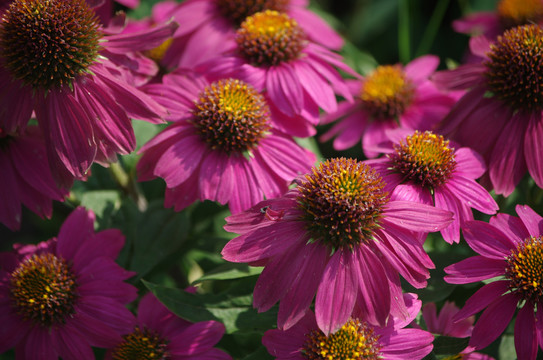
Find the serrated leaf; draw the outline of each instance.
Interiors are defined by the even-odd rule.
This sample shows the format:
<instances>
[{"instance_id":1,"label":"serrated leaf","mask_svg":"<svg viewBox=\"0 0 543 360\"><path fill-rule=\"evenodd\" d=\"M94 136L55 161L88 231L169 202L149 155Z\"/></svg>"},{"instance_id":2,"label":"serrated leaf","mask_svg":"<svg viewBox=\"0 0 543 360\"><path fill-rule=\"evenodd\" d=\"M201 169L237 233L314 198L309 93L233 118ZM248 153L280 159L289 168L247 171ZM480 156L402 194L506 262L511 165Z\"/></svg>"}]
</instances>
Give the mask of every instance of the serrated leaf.
<instances>
[{"instance_id":1,"label":"serrated leaf","mask_svg":"<svg viewBox=\"0 0 543 360\"><path fill-rule=\"evenodd\" d=\"M458 354L462 351L468 346L469 342L469 338L458 338L446 336L437 336L433 343L434 347L433 352L438 355L454 355Z\"/></svg>"},{"instance_id":2,"label":"serrated leaf","mask_svg":"<svg viewBox=\"0 0 543 360\"><path fill-rule=\"evenodd\" d=\"M238 279L258 275L263 271L263 267L252 267L245 264L228 263L205 275L194 281L192 285L197 284L207 280L227 280Z\"/></svg>"},{"instance_id":3,"label":"serrated leaf","mask_svg":"<svg viewBox=\"0 0 543 360\"><path fill-rule=\"evenodd\" d=\"M230 334L239 331L264 331L273 327L276 321L277 312L274 307L268 312L259 314L252 306L252 295L233 295L228 293L214 294L192 294L176 288L168 288L142 280L145 286L172 312L184 319L194 322L213 320L220 321L225 325L226 333Z\"/></svg>"}]
</instances>

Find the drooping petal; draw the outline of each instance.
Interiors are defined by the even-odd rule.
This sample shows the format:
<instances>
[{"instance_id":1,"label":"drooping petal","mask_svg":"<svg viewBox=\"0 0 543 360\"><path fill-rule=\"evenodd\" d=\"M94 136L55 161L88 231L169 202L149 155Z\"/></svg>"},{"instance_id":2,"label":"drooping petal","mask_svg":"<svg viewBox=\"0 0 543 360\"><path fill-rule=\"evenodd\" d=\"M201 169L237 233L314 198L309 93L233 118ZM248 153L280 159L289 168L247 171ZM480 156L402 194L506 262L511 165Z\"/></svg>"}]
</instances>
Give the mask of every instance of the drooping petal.
<instances>
[{"instance_id":1,"label":"drooping petal","mask_svg":"<svg viewBox=\"0 0 543 360\"><path fill-rule=\"evenodd\" d=\"M503 332L511 320L517 308L518 299L512 294L508 294L494 300L480 316L474 328L469 345L473 346L477 349L482 349L489 345L493 341Z\"/></svg>"},{"instance_id":2,"label":"drooping petal","mask_svg":"<svg viewBox=\"0 0 543 360\"><path fill-rule=\"evenodd\" d=\"M533 305L528 301L519 311L515 321L514 338L516 353L518 359L526 359L535 360L538 352L538 340L536 332L536 320Z\"/></svg>"},{"instance_id":3,"label":"drooping petal","mask_svg":"<svg viewBox=\"0 0 543 360\"><path fill-rule=\"evenodd\" d=\"M468 244L473 250L487 258L498 260L502 260L510 254L511 250L516 247L514 242L512 241L499 230L491 225L481 221L468 221L464 226L464 236Z\"/></svg>"},{"instance_id":4,"label":"drooping petal","mask_svg":"<svg viewBox=\"0 0 543 360\"><path fill-rule=\"evenodd\" d=\"M543 218L527 205L517 205L515 208L516 211L530 235L534 237L537 237L543 234Z\"/></svg>"},{"instance_id":5,"label":"drooping petal","mask_svg":"<svg viewBox=\"0 0 543 360\"><path fill-rule=\"evenodd\" d=\"M356 264L350 251L338 250L332 257L329 262L324 271L321 283L319 286L315 302L315 311L317 323L319 327L326 336L334 332L338 329L349 319L356 301L359 278L358 264Z\"/></svg>"},{"instance_id":6,"label":"drooping petal","mask_svg":"<svg viewBox=\"0 0 543 360\"><path fill-rule=\"evenodd\" d=\"M488 192L487 190L473 180L462 176L455 176L449 180L448 185L451 192L468 206L487 214L494 214L499 208L492 196Z\"/></svg>"},{"instance_id":7,"label":"drooping petal","mask_svg":"<svg viewBox=\"0 0 543 360\"><path fill-rule=\"evenodd\" d=\"M509 285L509 281L496 281L485 285L469 298L462 309L453 317L453 321L461 320L469 317L479 312L493 302L500 302L504 293L507 292Z\"/></svg>"}]
</instances>

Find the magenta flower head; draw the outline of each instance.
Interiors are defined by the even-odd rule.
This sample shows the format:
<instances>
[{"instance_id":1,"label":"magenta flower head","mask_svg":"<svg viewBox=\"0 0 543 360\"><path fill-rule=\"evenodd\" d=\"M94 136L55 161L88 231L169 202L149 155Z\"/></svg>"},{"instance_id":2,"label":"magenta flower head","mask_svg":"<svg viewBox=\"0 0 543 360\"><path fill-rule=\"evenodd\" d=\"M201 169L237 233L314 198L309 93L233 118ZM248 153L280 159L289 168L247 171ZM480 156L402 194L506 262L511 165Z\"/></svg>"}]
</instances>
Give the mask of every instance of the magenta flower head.
<instances>
[{"instance_id":1,"label":"magenta flower head","mask_svg":"<svg viewBox=\"0 0 543 360\"><path fill-rule=\"evenodd\" d=\"M455 31L472 35L483 35L494 40L506 30L518 26L532 24L543 24L543 0L500 0L497 4L496 11L487 11L474 13L453 22L453 27Z\"/></svg>"},{"instance_id":2,"label":"magenta flower head","mask_svg":"<svg viewBox=\"0 0 543 360\"><path fill-rule=\"evenodd\" d=\"M0 167L2 174L0 178L0 222L12 230L18 230L21 224L22 204L40 216L49 218L52 214L52 200L63 201L64 197L68 195L68 191L58 188L54 180L49 167L43 139L36 126L29 126L24 130L9 134L3 133L0 126Z\"/></svg>"},{"instance_id":3,"label":"magenta flower head","mask_svg":"<svg viewBox=\"0 0 543 360\"><path fill-rule=\"evenodd\" d=\"M229 41L236 37L236 32L246 18L260 12L269 10L281 12L287 14L304 28L309 39L333 50L339 50L343 44L343 39L323 20L307 8L309 0L189 0L180 4L176 10L169 13L180 24L184 24L176 32L171 47L165 59L171 67L191 68L213 58L229 48Z\"/></svg>"},{"instance_id":4,"label":"magenta flower head","mask_svg":"<svg viewBox=\"0 0 543 360\"><path fill-rule=\"evenodd\" d=\"M339 104L337 111L325 115L322 120L323 125L337 120L336 124L320 138L323 142L335 137L333 145L336 150L342 150L352 147L361 140L365 156L371 158L375 157L380 153L376 149L381 143L387 141L385 131L400 127L409 129L430 130L448 113L454 104L457 97L440 92L428 78L434 73L439 63L439 59L435 56L427 55L414 60L405 66L395 65L386 65L380 66L362 80L347 80L350 93L355 101L345 101Z\"/></svg>"},{"instance_id":5,"label":"magenta flower head","mask_svg":"<svg viewBox=\"0 0 543 360\"><path fill-rule=\"evenodd\" d=\"M230 356L222 351L213 347L223 336L225 329L222 323L215 321L204 321L196 323L189 322L178 317L157 300L153 293L148 293L141 300L138 306L137 324L133 330L123 336L123 340L113 347L106 355L106 360L143 359L161 359L182 360L186 359L215 360L231 360Z\"/></svg>"},{"instance_id":6,"label":"magenta flower head","mask_svg":"<svg viewBox=\"0 0 543 360\"><path fill-rule=\"evenodd\" d=\"M121 268L115 260L124 244L124 238L118 229L110 229L95 233L93 227L95 218L93 213L77 207L64 222L57 237L35 245L15 245L13 253L0 253L0 318L2 322L0 329L0 353L14 347L17 358L30 359L56 360L60 357L64 359L95 359L91 346L109 348L121 340L121 334L130 331L134 326L135 318L124 305L136 299L136 288L124 282L135 274Z\"/></svg>"},{"instance_id":7,"label":"magenta flower head","mask_svg":"<svg viewBox=\"0 0 543 360\"><path fill-rule=\"evenodd\" d=\"M148 96L120 79L120 71L104 54L118 54L155 47L171 35L177 25L171 23L145 33L105 36L94 12L84 0L14 0L4 14L0 23L0 124L8 134L25 126L34 111L44 137L50 166L57 181L66 187L70 186L74 178L83 179L94 160L105 163L115 159L116 154L127 154L134 150L135 138L129 117L160 123L166 111Z\"/></svg>"},{"instance_id":8,"label":"magenta flower head","mask_svg":"<svg viewBox=\"0 0 543 360\"><path fill-rule=\"evenodd\" d=\"M224 79L210 83L201 77L178 72L165 76L164 85L149 85L146 89L171 110L170 120L176 121L141 148L143 155L138 164L139 180L145 181L158 177L164 178L167 185L165 200L165 207L173 206L178 212L198 199L217 201L222 204L228 204L233 214L251 207L265 198L278 197L288 190L288 186L295 177L309 170L315 159L314 155L300 146L291 138L273 129L273 120L265 97L248 84L236 79Z\"/></svg>"},{"instance_id":9,"label":"magenta flower head","mask_svg":"<svg viewBox=\"0 0 543 360\"><path fill-rule=\"evenodd\" d=\"M278 328L286 330L302 318L316 294L315 310L317 325L327 335L339 329L352 314L373 324L385 325L388 315L406 318L406 309L402 299L398 273L417 288L424 287L433 264L413 232L437 231L447 226L452 220L450 212L414 202L391 200L384 189L386 185L377 172L367 165L352 159L329 159L298 180L298 186L279 198L267 200L244 212L227 218L226 230L241 235L228 242L221 253L226 260L265 267L258 280L254 292L254 306L260 311L268 311L279 299Z\"/></svg>"},{"instance_id":10,"label":"magenta flower head","mask_svg":"<svg viewBox=\"0 0 543 360\"><path fill-rule=\"evenodd\" d=\"M409 316L404 320L390 316L383 327L373 325L354 317L349 319L335 332L327 335L320 330L312 311L308 310L297 324L287 330L269 330L264 334L262 341L268 352L278 360L297 360L348 359L358 360L367 359L385 359L390 360L411 359L415 360L422 359L432 351L432 344L434 337L428 332L420 329L404 328L417 316L422 303L411 294L404 294Z\"/></svg>"},{"instance_id":11,"label":"magenta flower head","mask_svg":"<svg viewBox=\"0 0 543 360\"><path fill-rule=\"evenodd\" d=\"M448 283L461 284L477 282L494 278L470 297L460 312L454 316L455 322L464 319L484 310L474 327L470 343L475 349L481 349L487 346L503 332L518 309L514 328L515 346L518 359L536 359L538 344L542 347L543 330L541 326L543 322L543 218L527 206L517 205L516 210L519 218L505 214L499 214L491 218L489 223L478 221L467 222L463 230L466 241L471 248L479 254L444 268L447 275L445 279Z\"/></svg>"},{"instance_id":12,"label":"magenta flower head","mask_svg":"<svg viewBox=\"0 0 543 360\"><path fill-rule=\"evenodd\" d=\"M205 73L213 79L225 77L234 77L239 78L251 84L259 91L267 91L271 110L282 113L285 119L278 125L278 129L291 135L303 137L316 134L314 127L319 121L319 108L332 113L337 107L335 92L352 101L351 95L342 78L335 68L341 69L355 76L359 76L342 62L341 56L318 44L308 40L304 28L294 19L287 14L273 10L266 10L247 17L240 26L234 39L224 42L229 48L224 54L217 56L198 67L197 71Z\"/></svg>"},{"instance_id":13,"label":"magenta flower head","mask_svg":"<svg viewBox=\"0 0 543 360\"><path fill-rule=\"evenodd\" d=\"M528 25L507 30L492 46L484 37L473 38L471 42L472 51L485 59L482 64L466 64L454 70L437 73L434 80L447 88L470 89L458 102L445 119L439 131L451 139L480 153L487 162L489 180L497 194L510 195L527 170L539 187L543 187L543 152L541 138L543 138L543 94L540 89L543 85L539 70L543 63L543 54L539 51L543 45L543 29L536 25Z\"/></svg>"},{"instance_id":14,"label":"magenta flower head","mask_svg":"<svg viewBox=\"0 0 543 360\"><path fill-rule=\"evenodd\" d=\"M460 228L465 221L473 220L472 208L487 214L495 214L499 208L492 196L474 180L483 175L486 169L482 158L470 148L454 148L443 136L435 134L429 131L423 132L395 131L387 133L393 138L393 148L387 151L386 156L376 159L366 161L380 173L387 185L385 189L390 193L392 199L413 201L433 205L439 208L450 211L454 214L454 221L447 227L441 230L442 237L449 243L460 242Z\"/></svg>"},{"instance_id":15,"label":"magenta flower head","mask_svg":"<svg viewBox=\"0 0 543 360\"><path fill-rule=\"evenodd\" d=\"M471 336L475 319L473 316L464 319L460 321L454 322L453 317L459 312L459 308L454 303L446 301L440 311L438 316L435 303L429 303L424 306L422 310L422 315L428 331L434 334L444 335L449 337L464 338ZM460 353L456 355L458 359L467 360L494 360L494 358L485 354L474 352L469 346ZM455 359L454 355L451 359Z\"/></svg>"}]
</instances>

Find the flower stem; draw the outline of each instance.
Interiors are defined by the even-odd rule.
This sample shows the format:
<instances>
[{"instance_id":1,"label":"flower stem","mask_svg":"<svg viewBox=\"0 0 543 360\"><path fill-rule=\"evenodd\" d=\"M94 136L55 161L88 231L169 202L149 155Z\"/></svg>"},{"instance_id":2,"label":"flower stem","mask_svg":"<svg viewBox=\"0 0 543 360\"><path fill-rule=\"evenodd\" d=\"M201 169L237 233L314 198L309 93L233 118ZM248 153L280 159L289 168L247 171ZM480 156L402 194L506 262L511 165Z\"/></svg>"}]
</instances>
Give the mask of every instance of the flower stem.
<instances>
[{"instance_id":1,"label":"flower stem","mask_svg":"<svg viewBox=\"0 0 543 360\"><path fill-rule=\"evenodd\" d=\"M110 163L109 169L113 177L119 186L123 191L126 194L130 197L135 201L138 208L142 212L146 210L148 204L146 199L138 185L135 180L134 176L129 176L122 166L119 162Z\"/></svg>"},{"instance_id":2,"label":"flower stem","mask_svg":"<svg viewBox=\"0 0 543 360\"><path fill-rule=\"evenodd\" d=\"M401 63L406 64L410 61L410 43L409 20L409 0L399 0L398 23L398 45L399 59Z\"/></svg>"},{"instance_id":3,"label":"flower stem","mask_svg":"<svg viewBox=\"0 0 543 360\"><path fill-rule=\"evenodd\" d=\"M433 12L427 27L426 28L422 38L416 52L417 57L430 52L430 50L438 31L445 13L449 4L449 0L439 0L436 5Z\"/></svg>"}]
</instances>

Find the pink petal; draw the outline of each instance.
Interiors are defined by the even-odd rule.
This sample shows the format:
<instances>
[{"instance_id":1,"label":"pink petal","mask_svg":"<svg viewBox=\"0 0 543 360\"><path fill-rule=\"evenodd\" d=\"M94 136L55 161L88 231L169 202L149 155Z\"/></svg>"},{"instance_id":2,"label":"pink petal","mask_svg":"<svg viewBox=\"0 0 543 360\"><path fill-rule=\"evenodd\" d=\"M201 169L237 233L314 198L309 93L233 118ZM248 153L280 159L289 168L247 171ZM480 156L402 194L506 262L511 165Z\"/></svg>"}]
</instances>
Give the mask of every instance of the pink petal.
<instances>
[{"instance_id":1,"label":"pink petal","mask_svg":"<svg viewBox=\"0 0 543 360\"><path fill-rule=\"evenodd\" d=\"M252 164L254 160L248 160L243 157L233 157L229 160L232 167L232 176L235 176L235 181L232 181L233 187L231 194L225 194L225 196L230 196L229 201L229 207L232 214L238 213L247 209L256 204L263 199L263 192L261 186L258 182L254 173Z\"/></svg>"},{"instance_id":2,"label":"pink petal","mask_svg":"<svg viewBox=\"0 0 543 360\"><path fill-rule=\"evenodd\" d=\"M258 228L254 231L235 238L231 240L226 244L221 253L225 260L233 262L252 262L269 258L276 255L287 251L290 247L299 242L306 232L303 224L297 221L285 221L278 222L269 226Z\"/></svg>"},{"instance_id":3,"label":"pink petal","mask_svg":"<svg viewBox=\"0 0 543 360\"><path fill-rule=\"evenodd\" d=\"M446 227L453 221L452 214L448 211L438 209L433 206L406 201L389 201L386 206L385 214L387 221L409 230L420 232L431 232L438 231Z\"/></svg>"},{"instance_id":4,"label":"pink petal","mask_svg":"<svg viewBox=\"0 0 543 360\"><path fill-rule=\"evenodd\" d=\"M299 79L301 84L306 92L307 92L313 101L326 112L333 112L337 110L337 104L334 92L329 84L317 73L306 62L298 61L293 64L295 73Z\"/></svg>"},{"instance_id":5,"label":"pink petal","mask_svg":"<svg viewBox=\"0 0 543 360\"><path fill-rule=\"evenodd\" d=\"M36 116L45 139L47 151L50 163L59 162L74 176L78 178L84 178L87 172L94 160L97 148L94 136L94 132L89 119L85 111L72 95L65 92L65 90L59 90L54 92L50 92L46 98L39 98L38 106L36 108Z\"/></svg>"},{"instance_id":6,"label":"pink petal","mask_svg":"<svg viewBox=\"0 0 543 360\"><path fill-rule=\"evenodd\" d=\"M323 276L323 273L329 258L328 249L324 246L314 244L313 246L309 246L299 267L293 275L294 279L289 289L280 302L277 322L280 329L286 330L290 328L300 320L307 312L313 300Z\"/></svg>"},{"instance_id":7,"label":"pink petal","mask_svg":"<svg viewBox=\"0 0 543 360\"><path fill-rule=\"evenodd\" d=\"M500 303L504 296L501 296L509 290L509 281L497 281L486 284L467 300L463 308L453 317L453 321L458 321L469 317L477 313L492 303L496 302Z\"/></svg>"},{"instance_id":8,"label":"pink petal","mask_svg":"<svg viewBox=\"0 0 543 360\"><path fill-rule=\"evenodd\" d=\"M381 261L373 252L368 249L361 248L353 253L353 261L358 264L358 278L359 282L358 287L360 296L363 300L367 313L366 315L369 322L384 326L390 310L391 297L388 280Z\"/></svg>"},{"instance_id":9,"label":"pink petal","mask_svg":"<svg viewBox=\"0 0 543 360\"><path fill-rule=\"evenodd\" d=\"M404 71L407 76L416 83L421 82L429 78L432 73L436 70L440 62L439 57L432 55L426 55L415 59L405 66Z\"/></svg>"},{"instance_id":10,"label":"pink petal","mask_svg":"<svg viewBox=\"0 0 543 360\"><path fill-rule=\"evenodd\" d=\"M527 205L516 205L515 209L519 217L531 236L537 237L543 234L543 218Z\"/></svg>"},{"instance_id":11,"label":"pink petal","mask_svg":"<svg viewBox=\"0 0 543 360\"><path fill-rule=\"evenodd\" d=\"M495 143L488 166L490 177L496 193L506 196L511 194L526 172L526 168L525 157L523 147L519 145L523 143L525 136L527 124L522 117L523 113L519 112L514 115L506 124L501 134Z\"/></svg>"},{"instance_id":12,"label":"pink petal","mask_svg":"<svg viewBox=\"0 0 543 360\"><path fill-rule=\"evenodd\" d=\"M93 212L82 207L78 207L69 215L63 223L59 231L57 247L57 253L61 255L64 258L70 260L74 258L77 251L94 233L94 226L95 216Z\"/></svg>"},{"instance_id":13,"label":"pink petal","mask_svg":"<svg viewBox=\"0 0 543 360\"><path fill-rule=\"evenodd\" d=\"M518 299L512 294L507 294L492 302L482 314L475 325L469 345L473 346L477 349L482 349L489 345L493 341L503 332L511 320L517 308Z\"/></svg>"},{"instance_id":14,"label":"pink petal","mask_svg":"<svg viewBox=\"0 0 543 360\"><path fill-rule=\"evenodd\" d=\"M198 354L206 351L218 343L224 334L225 328L222 323L215 321L203 321L192 324L182 331L178 333L175 337L171 338L168 347L169 352L173 355L189 356Z\"/></svg>"},{"instance_id":15,"label":"pink petal","mask_svg":"<svg viewBox=\"0 0 543 360\"><path fill-rule=\"evenodd\" d=\"M452 223L441 231L444 240L450 244L455 243L459 243L460 239L460 235L461 211L461 205L456 198L445 186L441 188L437 188L434 190L435 206L438 208L452 212L454 215L454 219Z\"/></svg>"},{"instance_id":16,"label":"pink petal","mask_svg":"<svg viewBox=\"0 0 543 360\"><path fill-rule=\"evenodd\" d=\"M516 244L498 229L482 221L469 221L464 226L464 236L469 246L479 254L491 259L501 260L510 255L511 251L516 248Z\"/></svg>"},{"instance_id":17,"label":"pink petal","mask_svg":"<svg viewBox=\"0 0 543 360\"><path fill-rule=\"evenodd\" d=\"M454 154L457 165L455 172L469 178L473 179L477 179L483 175L486 171L486 167L485 162L481 155L469 148L463 147L457 150L456 150Z\"/></svg>"},{"instance_id":18,"label":"pink petal","mask_svg":"<svg viewBox=\"0 0 543 360\"><path fill-rule=\"evenodd\" d=\"M303 105L303 91L300 83L293 71L288 65L281 65L279 66L270 67L267 72L267 78L266 85L269 98L279 109L289 115L299 114L301 112Z\"/></svg>"},{"instance_id":19,"label":"pink petal","mask_svg":"<svg viewBox=\"0 0 543 360\"><path fill-rule=\"evenodd\" d=\"M350 317L357 298L357 290L359 281L358 274L358 268L350 251L338 250L332 257L329 262L324 271L321 283L318 289L315 302L315 314L318 326L327 335L334 332L342 326Z\"/></svg>"},{"instance_id":20,"label":"pink petal","mask_svg":"<svg viewBox=\"0 0 543 360\"><path fill-rule=\"evenodd\" d=\"M254 307L261 312L269 310L276 302L283 298L290 289L295 279L295 275L307 259L306 259L313 251L312 247L317 246L314 244L307 245L303 242L297 241L290 249L283 252L269 261L259 277L255 286L253 301Z\"/></svg>"},{"instance_id":21,"label":"pink petal","mask_svg":"<svg viewBox=\"0 0 543 360\"><path fill-rule=\"evenodd\" d=\"M102 44L110 51L121 53L132 51L138 51L149 50L158 47L165 41L172 36L175 31L179 26L178 22L170 21L149 28L141 31L130 33L123 33L116 35L111 35L104 38L108 40Z\"/></svg>"},{"instance_id":22,"label":"pink petal","mask_svg":"<svg viewBox=\"0 0 543 360\"><path fill-rule=\"evenodd\" d=\"M91 347L83 336L73 327L70 329L60 329L51 340L53 347L57 350L60 357L64 359L70 359L93 360L95 357Z\"/></svg>"},{"instance_id":23,"label":"pink petal","mask_svg":"<svg viewBox=\"0 0 543 360\"><path fill-rule=\"evenodd\" d=\"M495 216L491 217L489 223L496 228L502 232L509 241L509 245L512 248L516 247L516 244L530 236L530 235L524 224L520 218L507 214L499 213Z\"/></svg>"},{"instance_id":24,"label":"pink petal","mask_svg":"<svg viewBox=\"0 0 543 360\"><path fill-rule=\"evenodd\" d=\"M302 7L294 7L291 2L291 6L287 11L290 16L297 21L307 34L311 40L323 45L334 50L340 50L343 44L343 40L340 35L335 32L328 24L315 14L313 12Z\"/></svg>"},{"instance_id":25,"label":"pink petal","mask_svg":"<svg viewBox=\"0 0 543 360\"><path fill-rule=\"evenodd\" d=\"M446 282L454 284L462 284L471 283L488 279L499 276L504 274L506 264L504 259L499 260L491 259L481 256L473 256L451 265L444 269L447 274L444 279Z\"/></svg>"},{"instance_id":26,"label":"pink petal","mask_svg":"<svg viewBox=\"0 0 543 360\"><path fill-rule=\"evenodd\" d=\"M206 158L202 162L199 175L199 184L200 200L208 200L217 201L222 204L225 204L229 199L233 186L233 174L229 159L229 154L215 150L208 153Z\"/></svg>"},{"instance_id":27,"label":"pink petal","mask_svg":"<svg viewBox=\"0 0 543 360\"><path fill-rule=\"evenodd\" d=\"M492 196L488 192L487 190L473 180L460 176L455 176L450 179L447 185L452 193L457 197L462 200L464 204L475 209L487 214L494 214L499 208Z\"/></svg>"},{"instance_id":28,"label":"pink petal","mask_svg":"<svg viewBox=\"0 0 543 360\"><path fill-rule=\"evenodd\" d=\"M520 309L515 320L514 337L515 347L518 360L519 359L528 359L535 360L538 352L538 339L536 333L536 328L534 308L532 304L528 302Z\"/></svg>"}]
</instances>

